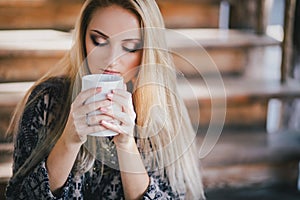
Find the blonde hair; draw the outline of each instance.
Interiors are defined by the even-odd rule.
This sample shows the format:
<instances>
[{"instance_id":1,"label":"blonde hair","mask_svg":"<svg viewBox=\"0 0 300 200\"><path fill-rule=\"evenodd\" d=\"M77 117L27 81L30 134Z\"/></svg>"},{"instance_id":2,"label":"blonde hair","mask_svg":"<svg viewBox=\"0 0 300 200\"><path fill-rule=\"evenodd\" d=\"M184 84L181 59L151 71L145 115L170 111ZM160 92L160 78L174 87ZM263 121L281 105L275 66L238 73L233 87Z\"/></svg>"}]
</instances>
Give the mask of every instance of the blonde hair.
<instances>
[{"instance_id":1,"label":"blonde hair","mask_svg":"<svg viewBox=\"0 0 300 200\"><path fill-rule=\"evenodd\" d=\"M94 11L100 7L106 7L115 4L131 11L140 19L144 43L142 60L134 87L133 100L137 117L137 136L140 142L140 150L144 156L151 156L152 160L150 164L153 170L160 169L162 174L166 173L172 188L180 194L186 192L186 199L204 199L203 187L197 159L194 138L195 140L196 134L192 127L187 111L183 102L179 96L176 86L176 76L172 59L170 54L167 50L167 46L164 34L164 23L158 7L154 0L87 0L82 8L80 16L75 27L74 43L72 48L57 65L55 69L51 71L35 83L35 84L27 93L24 99L19 105L13 118L8 132L17 132L19 120L23 109L31 103L26 103L29 95L35 86L45 81L51 77L59 76L63 75L70 80L70 85L67 103L68 105L63 112L64 116L54 131L48 133L45 141L37 146L32 154L13 176L24 176L49 153L61 134L68 118L69 106L81 90L81 77L89 72L84 64L86 55L84 38L86 30ZM94 159L85 148L81 148L74 169L81 173L90 169L93 164Z\"/></svg>"}]
</instances>

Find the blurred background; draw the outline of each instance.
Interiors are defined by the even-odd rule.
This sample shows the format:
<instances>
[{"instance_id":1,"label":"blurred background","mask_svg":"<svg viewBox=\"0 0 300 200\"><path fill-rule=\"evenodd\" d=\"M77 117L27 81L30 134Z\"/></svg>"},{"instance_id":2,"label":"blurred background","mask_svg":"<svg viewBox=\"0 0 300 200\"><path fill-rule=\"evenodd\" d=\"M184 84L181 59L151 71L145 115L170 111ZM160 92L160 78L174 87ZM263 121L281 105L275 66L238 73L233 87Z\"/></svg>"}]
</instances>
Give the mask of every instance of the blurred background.
<instances>
[{"instance_id":1,"label":"blurred background","mask_svg":"<svg viewBox=\"0 0 300 200\"><path fill-rule=\"evenodd\" d=\"M166 23L169 48L174 52L175 63L178 73L178 88L185 101L193 123L197 130L197 141L207 199L300 199L300 181L299 177L300 163L300 43L300 2L293 0L156 0ZM11 175L13 143L11 138L5 138L5 133L14 108L29 87L55 64L72 45L72 32L74 24L84 0L0 0L0 199L4 199L4 193L7 182ZM205 136L218 138L212 150L204 155L201 151ZM220 135L209 132L208 130L220 131Z\"/></svg>"}]
</instances>

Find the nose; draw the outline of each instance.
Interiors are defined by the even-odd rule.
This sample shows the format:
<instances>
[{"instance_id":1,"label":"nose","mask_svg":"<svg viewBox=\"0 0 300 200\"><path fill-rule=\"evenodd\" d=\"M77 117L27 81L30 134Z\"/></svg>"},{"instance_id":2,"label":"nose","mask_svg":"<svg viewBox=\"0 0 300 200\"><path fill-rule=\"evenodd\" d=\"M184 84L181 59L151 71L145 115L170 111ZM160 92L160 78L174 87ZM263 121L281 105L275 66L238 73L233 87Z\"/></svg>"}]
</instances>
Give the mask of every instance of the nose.
<instances>
[{"instance_id":1,"label":"nose","mask_svg":"<svg viewBox=\"0 0 300 200\"><path fill-rule=\"evenodd\" d=\"M115 68L116 67L120 64L120 60L122 51L121 51L120 47L116 46L118 45L114 45L110 48L107 60L107 67L111 68Z\"/></svg>"}]
</instances>

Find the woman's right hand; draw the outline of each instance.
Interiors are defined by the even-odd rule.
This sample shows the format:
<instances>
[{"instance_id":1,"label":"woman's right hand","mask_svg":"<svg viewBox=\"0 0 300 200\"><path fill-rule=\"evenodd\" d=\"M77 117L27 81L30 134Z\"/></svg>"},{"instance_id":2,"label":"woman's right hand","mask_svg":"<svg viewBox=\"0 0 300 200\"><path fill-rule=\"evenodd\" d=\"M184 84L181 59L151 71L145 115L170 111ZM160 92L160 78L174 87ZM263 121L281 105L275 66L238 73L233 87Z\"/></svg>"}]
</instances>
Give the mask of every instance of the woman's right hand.
<instances>
[{"instance_id":1,"label":"woman's right hand","mask_svg":"<svg viewBox=\"0 0 300 200\"><path fill-rule=\"evenodd\" d=\"M87 135L91 133L101 131L106 129L98 123L102 120L110 120L109 116L99 114L91 117L87 120L87 114L94 111L98 110L102 107L107 107L111 105L111 100L106 100L98 101L87 104L85 104L86 100L96 94L101 92L101 88L93 88L80 92L72 104L67 122L64 130L62 134L62 139L68 144L75 144L82 145L87 139Z\"/></svg>"}]
</instances>

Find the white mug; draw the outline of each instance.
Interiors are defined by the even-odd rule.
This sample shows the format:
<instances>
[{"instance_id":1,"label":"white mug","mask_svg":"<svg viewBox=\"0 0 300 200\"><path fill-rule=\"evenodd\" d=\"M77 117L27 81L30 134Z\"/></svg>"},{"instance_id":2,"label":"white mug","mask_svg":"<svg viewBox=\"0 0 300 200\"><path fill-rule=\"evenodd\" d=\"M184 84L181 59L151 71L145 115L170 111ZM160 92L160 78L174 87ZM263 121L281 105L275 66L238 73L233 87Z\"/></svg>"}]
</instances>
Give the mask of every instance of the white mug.
<instances>
[{"instance_id":1,"label":"white mug","mask_svg":"<svg viewBox=\"0 0 300 200\"><path fill-rule=\"evenodd\" d=\"M90 103L106 99L106 95L112 91L114 89L119 89L123 88L123 78L120 76L105 74L93 74L89 75L86 75L82 77L82 91L92 88L95 88L100 87L102 88L101 92L96 94L88 99L85 103ZM91 136L103 136L101 137L108 136L113 136L118 134L110 130L105 130L103 131L97 132L89 134ZM113 112L116 112L121 110L121 106L113 104L112 108ZM94 112L88 113L88 114L87 118L92 115L101 114L101 113L96 107Z\"/></svg>"}]
</instances>

